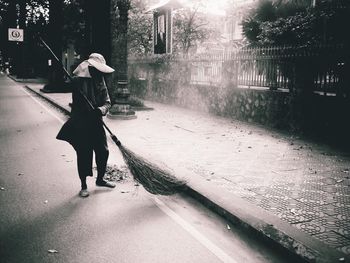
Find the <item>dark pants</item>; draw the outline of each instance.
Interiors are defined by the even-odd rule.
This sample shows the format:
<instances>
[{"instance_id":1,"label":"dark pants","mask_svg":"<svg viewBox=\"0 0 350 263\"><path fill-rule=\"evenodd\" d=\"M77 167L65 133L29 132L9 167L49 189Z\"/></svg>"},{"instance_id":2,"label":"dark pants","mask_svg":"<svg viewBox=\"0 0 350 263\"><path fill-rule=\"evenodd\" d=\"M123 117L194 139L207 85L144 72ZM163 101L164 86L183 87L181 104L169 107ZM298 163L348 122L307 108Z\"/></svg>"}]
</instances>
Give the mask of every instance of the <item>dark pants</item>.
<instances>
[{"instance_id":1,"label":"dark pants","mask_svg":"<svg viewBox=\"0 0 350 263\"><path fill-rule=\"evenodd\" d=\"M77 156L77 160L78 172L81 183L83 189L87 189L86 180L86 176L93 176L92 166L93 158L93 153L95 153L95 160L97 168L97 180L102 180L104 175L106 171L107 162L109 153L106 136L104 129L102 125L96 125L91 127L82 134L76 142L72 144L76 152Z\"/></svg>"}]
</instances>

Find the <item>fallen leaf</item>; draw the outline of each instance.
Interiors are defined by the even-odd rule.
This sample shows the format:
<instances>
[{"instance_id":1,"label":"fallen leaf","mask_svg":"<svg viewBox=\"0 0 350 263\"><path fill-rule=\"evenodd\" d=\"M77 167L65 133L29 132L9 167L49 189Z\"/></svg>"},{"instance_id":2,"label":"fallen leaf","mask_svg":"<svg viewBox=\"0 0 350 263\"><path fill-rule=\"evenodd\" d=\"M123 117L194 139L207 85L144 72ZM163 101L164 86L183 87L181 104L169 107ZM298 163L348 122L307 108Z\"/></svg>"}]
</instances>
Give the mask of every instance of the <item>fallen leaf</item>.
<instances>
[{"instance_id":1,"label":"fallen leaf","mask_svg":"<svg viewBox=\"0 0 350 263\"><path fill-rule=\"evenodd\" d=\"M51 253L58 253L58 251L54 249L49 249L48 252Z\"/></svg>"},{"instance_id":2,"label":"fallen leaf","mask_svg":"<svg viewBox=\"0 0 350 263\"><path fill-rule=\"evenodd\" d=\"M339 183L343 182L343 179L339 179L341 180L338 180L335 182Z\"/></svg>"},{"instance_id":3,"label":"fallen leaf","mask_svg":"<svg viewBox=\"0 0 350 263\"><path fill-rule=\"evenodd\" d=\"M1 192L2 191L3 191L7 190L3 187L0 187Z\"/></svg>"},{"instance_id":4,"label":"fallen leaf","mask_svg":"<svg viewBox=\"0 0 350 263\"><path fill-rule=\"evenodd\" d=\"M227 229L230 230L231 229L229 225L227 223Z\"/></svg>"},{"instance_id":5,"label":"fallen leaf","mask_svg":"<svg viewBox=\"0 0 350 263\"><path fill-rule=\"evenodd\" d=\"M44 203L47 204L48 202L48 200L45 200Z\"/></svg>"}]
</instances>

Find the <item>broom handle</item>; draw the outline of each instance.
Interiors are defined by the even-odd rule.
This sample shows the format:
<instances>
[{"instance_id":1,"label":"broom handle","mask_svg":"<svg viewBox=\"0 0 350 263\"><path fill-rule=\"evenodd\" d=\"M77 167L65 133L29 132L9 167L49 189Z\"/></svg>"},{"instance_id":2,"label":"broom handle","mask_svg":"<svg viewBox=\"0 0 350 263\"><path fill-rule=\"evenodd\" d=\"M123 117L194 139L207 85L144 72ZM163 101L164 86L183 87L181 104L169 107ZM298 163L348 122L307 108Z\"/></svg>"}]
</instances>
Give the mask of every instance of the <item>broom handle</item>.
<instances>
[{"instance_id":1,"label":"broom handle","mask_svg":"<svg viewBox=\"0 0 350 263\"><path fill-rule=\"evenodd\" d=\"M69 73L63 65L62 63L55 54L45 41L40 37L39 37L41 42L43 43L45 47L49 50L52 55L56 60L59 64L60 63L64 71L68 78L72 81L73 79L70 75ZM80 93L83 97L86 102L87 102L91 109L95 109L94 107L90 101L86 96L81 90L79 87L78 89ZM116 137L104 122L102 119L101 121L103 125L112 137L114 139L112 140L117 139Z\"/></svg>"},{"instance_id":2,"label":"broom handle","mask_svg":"<svg viewBox=\"0 0 350 263\"><path fill-rule=\"evenodd\" d=\"M60 63L64 71L69 79L72 80L72 78L69 73L63 65L62 63L52 50L44 40L40 37L39 38L40 40L44 45L50 52L54 58L55 58L58 63Z\"/></svg>"}]
</instances>

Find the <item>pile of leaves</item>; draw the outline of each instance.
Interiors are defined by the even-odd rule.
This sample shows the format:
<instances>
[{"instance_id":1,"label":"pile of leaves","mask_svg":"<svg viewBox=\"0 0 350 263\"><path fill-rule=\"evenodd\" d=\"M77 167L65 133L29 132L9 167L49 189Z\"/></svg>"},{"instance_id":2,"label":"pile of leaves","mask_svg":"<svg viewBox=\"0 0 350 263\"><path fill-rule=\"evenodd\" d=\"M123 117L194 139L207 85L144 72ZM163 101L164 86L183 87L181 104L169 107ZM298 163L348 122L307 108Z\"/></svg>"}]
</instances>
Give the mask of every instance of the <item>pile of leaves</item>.
<instances>
[{"instance_id":1,"label":"pile of leaves","mask_svg":"<svg viewBox=\"0 0 350 263\"><path fill-rule=\"evenodd\" d=\"M114 165L108 164L106 168L106 172L104 178L105 180L115 182L120 182L125 181L129 178L130 178L128 169L126 166L122 166L118 167L117 165L113 164Z\"/></svg>"}]
</instances>

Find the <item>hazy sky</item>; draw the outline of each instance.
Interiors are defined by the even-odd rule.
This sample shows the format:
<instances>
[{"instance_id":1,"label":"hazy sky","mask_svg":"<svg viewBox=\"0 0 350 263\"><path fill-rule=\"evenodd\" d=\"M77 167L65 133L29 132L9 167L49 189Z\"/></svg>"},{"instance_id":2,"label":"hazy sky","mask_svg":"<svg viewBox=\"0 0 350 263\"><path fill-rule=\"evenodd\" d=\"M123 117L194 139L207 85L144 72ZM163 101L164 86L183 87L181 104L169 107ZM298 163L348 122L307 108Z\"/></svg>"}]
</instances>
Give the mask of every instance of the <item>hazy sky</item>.
<instances>
[{"instance_id":1,"label":"hazy sky","mask_svg":"<svg viewBox=\"0 0 350 263\"><path fill-rule=\"evenodd\" d=\"M227 3L228 0L203 0L203 1L205 4L205 11L209 13L220 14L224 15L225 13L225 7ZM191 2L191 0L180 0L185 4L190 4Z\"/></svg>"}]
</instances>

